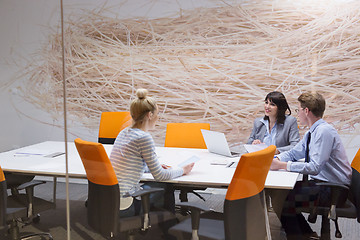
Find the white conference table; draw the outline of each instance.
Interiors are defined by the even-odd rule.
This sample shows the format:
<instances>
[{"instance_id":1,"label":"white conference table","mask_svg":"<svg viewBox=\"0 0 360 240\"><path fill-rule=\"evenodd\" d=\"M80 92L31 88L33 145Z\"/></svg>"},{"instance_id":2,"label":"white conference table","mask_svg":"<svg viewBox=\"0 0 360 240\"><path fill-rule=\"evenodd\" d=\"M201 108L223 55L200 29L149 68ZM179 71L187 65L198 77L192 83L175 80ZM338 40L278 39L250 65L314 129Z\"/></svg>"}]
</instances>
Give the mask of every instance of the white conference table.
<instances>
[{"instance_id":1,"label":"white conference table","mask_svg":"<svg viewBox=\"0 0 360 240\"><path fill-rule=\"evenodd\" d=\"M234 158L229 158L215 154L210 153L205 149L171 148L157 147L156 150L160 162L175 167L180 163L192 156L197 156L200 160L196 162L191 172L187 175L183 176L167 181L173 183L184 185L226 188L230 183L233 175L236 168L223 165L215 165L210 163L225 161L239 161L240 157ZM47 156L56 153L65 153L65 142L47 141L22 148L0 153L0 165L3 171L54 177L54 184L53 201L56 202L56 177L66 177L66 169L65 154L63 154L53 157ZM292 189L297 181L299 174L285 171L269 171L265 184L265 188L282 189ZM79 155L75 146L74 142L68 142L68 176L71 178L82 178L86 179L86 173ZM271 240L270 228L266 205L265 203L264 207L266 222L266 228L268 239ZM145 173L142 178L142 181L155 181L150 173ZM104 145L107 154L110 155L113 145ZM265 194L263 200L265 202Z\"/></svg>"},{"instance_id":2,"label":"white conference table","mask_svg":"<svg viewBox=\"0 0 360 240\"><path fill-rule=\"evenodd\" d=\"M195 165L192 171L187 175L179 177L166 182L176 183L186 185L192 185L212 187L226 187L230 184L235 168L230 168L223 165L213 165L212 162L225 160L232 161L238 161L240 157L234 158L229 158L210 153L205 149L194 149L157 147L156 150L160 162L175 167L181 162L191 156L196 156L201 159ZM17 149L0 153L0 167L5 171L43 176L60 177L65 177L66 173L65 154L54 157L49 157L43 156L50 154L60 152L65 152L65 146L64 142L48 141ZM269 171L264 188L285 189L292 189L297 181L299 174L285 171ZM68 142L68 176L71 178L82 178L86 179L86 174L83 165L73 142ZM145 173L142 178L142 181L153 181L154 179L150 173ZM113 145L104 145L106 152L110 155Z\"/></svg>"}]
</instances>

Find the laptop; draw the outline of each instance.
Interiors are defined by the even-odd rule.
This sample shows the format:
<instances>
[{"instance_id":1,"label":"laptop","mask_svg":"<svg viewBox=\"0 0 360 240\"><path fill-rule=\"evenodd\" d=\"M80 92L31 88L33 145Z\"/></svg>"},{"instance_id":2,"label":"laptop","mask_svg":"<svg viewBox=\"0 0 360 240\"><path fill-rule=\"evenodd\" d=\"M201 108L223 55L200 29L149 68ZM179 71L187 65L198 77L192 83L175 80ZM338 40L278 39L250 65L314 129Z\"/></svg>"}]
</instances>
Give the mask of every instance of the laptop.
<instances>
[{"instance_id":1,"label":"laptop","mask_svg":"<svg viewBox=\"0 0 360 240\"><path fill-rule=\"evenodd\" d=\"M231 152L228 143L224 134L225 133L213 131L201 129L202 134L206 145L209 152L229 157L236 157L240 156L240 153L235 152Z\"/></svg>"}]
</instances>

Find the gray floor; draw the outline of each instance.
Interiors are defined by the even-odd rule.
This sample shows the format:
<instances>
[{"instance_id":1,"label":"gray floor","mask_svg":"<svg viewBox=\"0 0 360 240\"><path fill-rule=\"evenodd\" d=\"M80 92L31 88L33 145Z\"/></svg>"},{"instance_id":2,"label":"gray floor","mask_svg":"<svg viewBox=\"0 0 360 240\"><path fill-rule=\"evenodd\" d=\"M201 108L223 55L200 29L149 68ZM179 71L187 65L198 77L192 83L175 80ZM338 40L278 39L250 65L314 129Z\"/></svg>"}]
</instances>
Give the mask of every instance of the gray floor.
<instances>
[{"instance_id":1,"label":"gray floor","mask_svg":"<svg viewBox=\"0 0 360 240\"><path fill-rule=\"evenodd\" d=\"M104 238L93 232L86 224L86 209L83 204L87 197L87 185L82 183L71 183L69 186L69 193L71 212L70 211L71 233L71 239L74 240L88 239L103 240ZM66 214L65 210L66 186L64 182L57 182L57 200L61 213L55 212L43 213L41 216L41 220L38 226L27 226L21 230L27 232L42 231L46 230L51 232L55 239L66 239ZM222 189L207 189L207 190L199 193L205 198L207 206L217 211L222 211L223 200L225 196L226 190ZM355 220L339 219L339 224L343 235L343 239L348 240L356 240L360 239L360 224ZM280 224L274 213L269 213L272 232L272 238L278 240L286 239L280 227ZM35 194L49 200L52 199L53 184L51 182L36 188ZM320 233L320 219L318 219L317 223L311 225L314 231ZM156 236L149 234L149 236L137 236L137 239L158 239ZM192 194L189 194L189 201L203 201ZM331 223L332 231L332 239L335 239L334 234L334 227ZM55 220L54 226L50 225L52 220ZM41 225L43 221L43 226Z\"/></svg>"}]
</instances>

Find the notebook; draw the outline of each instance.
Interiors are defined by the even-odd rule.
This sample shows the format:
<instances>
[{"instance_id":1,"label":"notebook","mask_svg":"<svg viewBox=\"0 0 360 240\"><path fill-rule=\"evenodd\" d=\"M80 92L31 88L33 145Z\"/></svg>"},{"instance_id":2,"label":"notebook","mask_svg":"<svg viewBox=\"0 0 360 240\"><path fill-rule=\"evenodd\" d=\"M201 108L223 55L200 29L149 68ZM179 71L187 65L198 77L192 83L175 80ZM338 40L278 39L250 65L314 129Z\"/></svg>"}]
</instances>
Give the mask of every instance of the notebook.
<instances>
[{"instance_id":1,"label":"notebook","mask_svg":"<svg viewBox=\"0 0 360 240\"><path fill-rule=\"evenodd\" d=\"M224 134L225 133L213 131L201 129L202 134L206 145L209 152L229 157L235 157L240 156L240 153L235 152L231 152L228 143Z\"/></svg>"}]
</instances>

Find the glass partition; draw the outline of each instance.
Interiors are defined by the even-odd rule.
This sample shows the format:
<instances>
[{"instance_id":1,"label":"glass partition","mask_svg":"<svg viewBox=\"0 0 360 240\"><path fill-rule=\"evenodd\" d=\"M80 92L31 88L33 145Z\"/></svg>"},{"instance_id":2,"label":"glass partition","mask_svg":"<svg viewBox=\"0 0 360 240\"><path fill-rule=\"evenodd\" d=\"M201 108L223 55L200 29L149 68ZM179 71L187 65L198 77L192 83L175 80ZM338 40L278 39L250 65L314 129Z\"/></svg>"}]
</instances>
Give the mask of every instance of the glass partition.
<instances>
[{"instance_id":1,"label":"glass partition","mask_svg":"<svg viewBox=\"0 0 360 240\"><path fill-rule=\"evenodd\" d=\"M6 0L0 2L0 29L1 33L0 44L0 99L1 109L0 113L1 121L0 130L1 134L0 143L0 165L5 172L5 177L7 182L8 194L13 196L14 201L7 200L8 207L17 206L17 199L23 199L28 192L22 190L18 192L14 190L19 184L31 181L44 181L46 183L34 186L34 195L47 201L42 203L42 208L47 211L38 212L38 206L34 203L34 211L32 216L26 216L20 215L24 221L39 223L23 226L27 222L18 221L20 234L48 232L53 228L64 229L59 235L53 238L66 239L66 216L64 200L66 197L63 177L59 178L60 185L55 182L58 176L51 168L53 162L63 161L64 157L64 122L62 105L55 106L48 103L62 103L63 90L59 91L50 98L46 98L50 93L51 86L46 83L43 73L48 61L59 61L60 58L45 54L49 46L49 33L59 30L61 16L60 7L60 1L56 0L44 1L39 0L23 1L16 0L14 1ZM51 147L56 143L51 141L57 141L63 144L55 150ZM57 68L50 74L57 74ZM0 238L7 233L2 231ZM11 228L10 235L12 233L15 228ZM52 111L54 107L57 111ZM55 214L59 218L54 218Z\"/></svg>"},{"instance_id":2,"label":"glass partition","mask_svg":"<svg viewBox=\"0 0 360 240\"><path fill-rule=\"evenodd\" d=\"M65 143L59 151L35 147L38 152L15 151L20 148L53 140L61 144L65 142L63 70L65 66L67 140L71 145L76 138L97 142L100 118L101 113L107 111L127 111L137 88L146 88L157 99L160 110L160 118L156 130L151 132L157 146L164 146L166 124L170 122L209 122L212 130L224 132L231 146L235 148L247 142L255 118L264 116L263 101L267 93L274 90L284 92L292 110L297 107L297 95L307 90L318 90L329 99L324 118L335 126L342 134L350 162L358 148L359 123L359 85L357 79L359 74L358 41L355 33L360 31L357 21L358 4L351 1L318 1L317 5L309 1L264 1L258 4L251 1L233 1L193 0L179 1L157 0L153 1L141 0L63 0L1 0L0 5L0 120L0 166L5 170L15 170L14 162L21 162L22 172L30 171L23 162L25 158L37 153L47 155L44 165L32 159L35 169L41 172L35 179L48 182L35 188L35 193L48 200L54 200L53 189L56 191L56 210L52 213L43 213L38 226L26 226L23 231L35 232L57 228L55 239L76 238L101 238L91 230L84 219L79 223L79 216L86 213L87 181L83 175L72 174L67 183L64 174L54 174L49 170L52 163L58 159L66 159L64 154L56 155L65 151ZM17 158L12 162L8 162L3 154L10 151ZM70 211L70 233L67 219L67 207ZM302 136L307 129L299 128ZM71 171L77 166L69 166ZM63 16L63 34L61 29Z\"/></svg>"}]
</instances>

